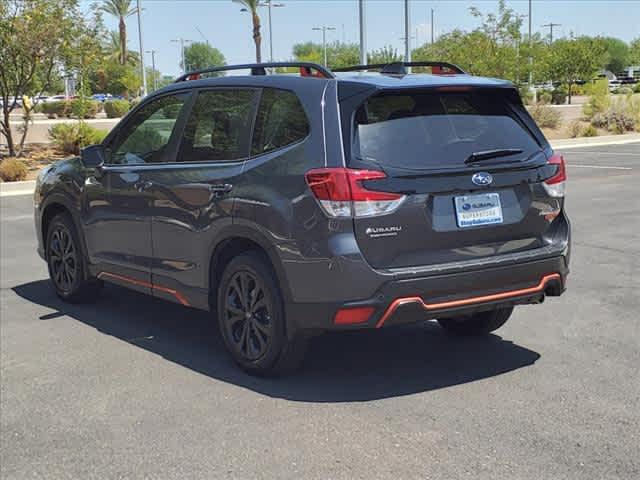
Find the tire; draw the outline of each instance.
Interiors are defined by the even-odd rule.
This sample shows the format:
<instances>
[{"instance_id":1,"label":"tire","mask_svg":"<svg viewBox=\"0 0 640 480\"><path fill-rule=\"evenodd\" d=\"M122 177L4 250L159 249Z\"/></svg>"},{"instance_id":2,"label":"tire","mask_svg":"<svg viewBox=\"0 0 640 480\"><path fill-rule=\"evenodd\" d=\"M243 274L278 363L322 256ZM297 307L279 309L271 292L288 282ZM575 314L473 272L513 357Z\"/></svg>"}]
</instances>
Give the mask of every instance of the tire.
<instances>
[{"instance_id":1,"label":"tire","mask_svg":"<svg viewBox=\"0 0 640 480\"><path fill-rule=\"evenodd\" d=\"M251 375L277 375L293 371L302 363L306 347L307 340L298 334L291 340L287 334L282 295L271 266L259 252L248 252L240 255L231 260L224 270L218 286L217 301L217 313L221 334L226 347L237 364Z\"/></svg>"},{"instance_id":2,"label":"tire","mask_svg":"<svg viewBox=\"0 0 640 480\"><path fill-rule=\"evenodd\" d=\"M55 216L51 221L47 231L45 248L49 275L56 294L63 300L70 303L81 303L90 302L96 299L102 287L102 282L94 278L89 278L87 274L86 261L73 220L68 213L62 213Z\"/></svg>"},{"instance_id":3,"label":"tire","mask_svg":"<svg viewBox=\"0 0 640 480\"><path fill-rule=\"evenodd\" d=\"M454 335L463 336L480 336L487 335L504 325L510 317L513 311L513 307L508 307L462 316L438 319L438 323L446 330Z\"/></svg>"}]
</instances>

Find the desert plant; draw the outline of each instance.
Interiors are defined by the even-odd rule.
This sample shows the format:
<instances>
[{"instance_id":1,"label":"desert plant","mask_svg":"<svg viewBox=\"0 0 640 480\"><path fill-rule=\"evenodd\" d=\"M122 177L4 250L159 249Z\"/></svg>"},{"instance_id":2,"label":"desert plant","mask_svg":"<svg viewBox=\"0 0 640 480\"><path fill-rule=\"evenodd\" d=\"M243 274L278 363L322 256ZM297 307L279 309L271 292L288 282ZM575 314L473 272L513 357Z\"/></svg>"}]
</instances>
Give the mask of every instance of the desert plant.
<instances>
[{"instance_id":1,"label":"desert plant","mask_svg":"<svg viewBox=\"0 0 640 480\"><path fill-rule=\"evenodd\" d=\"M614 93L622 95L629 95L633 94L633 90L632 88L627 86L623 86L623 87L618 88Z\"/></svg>"},{"instance_id":2,"label":"desert plant","mask_svg":"<svg viewBox=\"0 0 640 480\"><path fill-rule=\"evenodd\" d=\"M21 181L26 179L28 170L24 162L18 159L14 158L8 158L0 162L0 179L5 182Z\"/></svg>"},{"instance_id":3,"label":"desert plant","mask_svg":"<svg viewBox=\"0 0 640 480\"><path fill-rule=\"evenodd\" d=\"M634 93L640 93L640 82L636 83L636 84L634 88Z\"/></svg>"},{"instance_id":4,"label":"desert plant","mask_svg":"<svg viewBox=\"0 0 640 480\"><path fill-rule=\"evenodd\" d=\"M77 123L63 123L55 125L49 129L49 136L55 145L62 153L67 154L75 155L79 154L81 149L89 145L101 143L108 132L104 130L97 129L83 122Z\"/></svg>"},{"instance_id":5,"label":"desert plant","mask_svg":"<svg viewBox=\"0 0 640 480\"><path fill-rule=\"evenodd\" d=\"M555 129L559 127L561 123L561 114L558 110L546 105L537 105L531 108L530 113L540 128L548 128Z\"/></svg>"},{"instance_id":6,"label":"desert plant","mask_svg":"<svg viewBox=\"0 0 640 480\"><path fill-rule=\"evenodd\" d=\"M591 124L596 127L605 128L613 133L620 134L634 130L640 130L640 100L630 96L623 98L619 98L612 102L606 111L594 115L591 120Z\"/></svg>"},{"instance_id":7,"label":"desert plant","mask_svg":"<svg viewBox=\"0 0 640 480\"><path fill-rule=\"evenodd\" d=\"M587 125L582 131L581 136L584 137L593 137L598 136L598 133L596 129L593 125Z\"/></svg>"},{"instance_id":8,"label":"desert plant","mask_svg":"<svg viewBox=\"0 0 640 480\"><path fill-rule=\"evenodd\" d=\"M108 118L119 118L123 116L128 112L131 107L129 102L125 100L117 99L115 100L109 100L104 103L104 110Z\"/></svg>"},{"instance_id":9,"label":"desert plant","mask_svg":"<svg viewBox=\"0 0 640 480\"><path fill-rule=\"evenodd\" d=\"M519 88L519 93L521 97L522 101L525 105L531 105L533 102L533 92L527 87L523 87Z\"/></svg>"}]
</instances>

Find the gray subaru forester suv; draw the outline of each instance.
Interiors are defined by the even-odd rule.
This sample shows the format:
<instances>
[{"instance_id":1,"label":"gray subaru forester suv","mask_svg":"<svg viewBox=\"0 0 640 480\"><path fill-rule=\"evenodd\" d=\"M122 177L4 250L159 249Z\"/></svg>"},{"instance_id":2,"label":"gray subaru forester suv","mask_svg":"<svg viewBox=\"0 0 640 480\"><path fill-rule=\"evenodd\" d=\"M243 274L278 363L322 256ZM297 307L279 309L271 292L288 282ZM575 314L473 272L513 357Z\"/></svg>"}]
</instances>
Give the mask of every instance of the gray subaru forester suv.
<instances>
[{"instance_id":1,"label":"gray subaru forester suv","mask_svg":"<svg viewBox=\"0 0 640 480\"><path fill-rule=\"evenodd\" d=\"M94 299L105 281L212 313L228 350L241 367L253 374L279 373L295 367L302 358L309 337L328 330L378 328L436 319L445 330L458 335L485 335L506 323L516 305L539 303L564 291L569 262L570 226L564 209L565 163L553 150L526 110L514 86L506 81L472 76L448 63L429 62L358 66L331 71L315 64L290 62L219 67L190 73L146 98L113 129L102 144L86 148L79 157L57 162L39 174L35 196L35 219L40 255L46 260L54 289L62 299L72 302ZM251 74L219 76L226 71L243 69Z\"/></svg>"}]
</instances>

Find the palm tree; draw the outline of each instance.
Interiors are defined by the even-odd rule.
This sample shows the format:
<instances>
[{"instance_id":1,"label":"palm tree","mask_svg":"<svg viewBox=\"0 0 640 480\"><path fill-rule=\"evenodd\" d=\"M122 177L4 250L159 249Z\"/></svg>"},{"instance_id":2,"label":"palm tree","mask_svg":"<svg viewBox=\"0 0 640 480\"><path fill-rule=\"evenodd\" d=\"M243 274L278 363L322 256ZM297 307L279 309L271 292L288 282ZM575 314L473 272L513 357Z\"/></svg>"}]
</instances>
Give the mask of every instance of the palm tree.
<instances>
[{"instance_id":1,"label":"palm tree","mask_svg":"<svg viewBox=\"0 0 640 480\"><path fill-rule=\"evenodd\" d=\"M122 53L121 42L119 32L110 30L108 40L105 44L104 49L105 47L107 57L109 61L116 61L120 64ZM126 48L125 60L125 64L133 66L137 65L139 61L139 53Z\"/></svg>"},{"instance_id":2,"label":"palm tree","mask_svg":"<svg viewBox=\"0 0 640 480\"><path fill-rule=\"evenodd\" d=\"M261 64L261 35L260 28L261 30L260 18L257 11L261 0L233 0L233 1L242 5L245 7L242 11L248 11L252 15L253 31L253 39L255 44L256 54L256 62Z\"/></svg>"},{"instance_id":3,"label":"palm tree","mask_svg":"<svg viewBox=\"0 0 640 480\"><path fill-rule=\"evenodd\" d=\"M131 0L102 0L102 4L100 8L103 12L107 13L119 19L119 26L120 48L119 63L125 65L127 61L127 36L125 18L137 12L136 9L131 7Z\"/></svg>"}]
</instances>

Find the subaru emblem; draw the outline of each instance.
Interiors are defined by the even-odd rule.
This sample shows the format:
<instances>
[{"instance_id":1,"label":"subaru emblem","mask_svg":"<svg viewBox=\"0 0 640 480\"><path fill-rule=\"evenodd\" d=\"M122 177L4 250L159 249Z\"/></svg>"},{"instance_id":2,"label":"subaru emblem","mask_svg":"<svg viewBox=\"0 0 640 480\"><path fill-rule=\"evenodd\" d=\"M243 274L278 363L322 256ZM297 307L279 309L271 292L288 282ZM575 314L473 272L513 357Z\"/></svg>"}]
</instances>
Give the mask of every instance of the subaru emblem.
<instances>
[{"instance_id":1,"label":"subaru emblem","mask_svg":"<svg viewBox=\"0 0 640 480\"><path fill-rule=\"evenodd\" d=\"M475 185L482 186L486 186L490 185L493 181L493 178L491 174L486 172L478 172L473 175L471 180Z\"/></svg>"}]
</instances>

